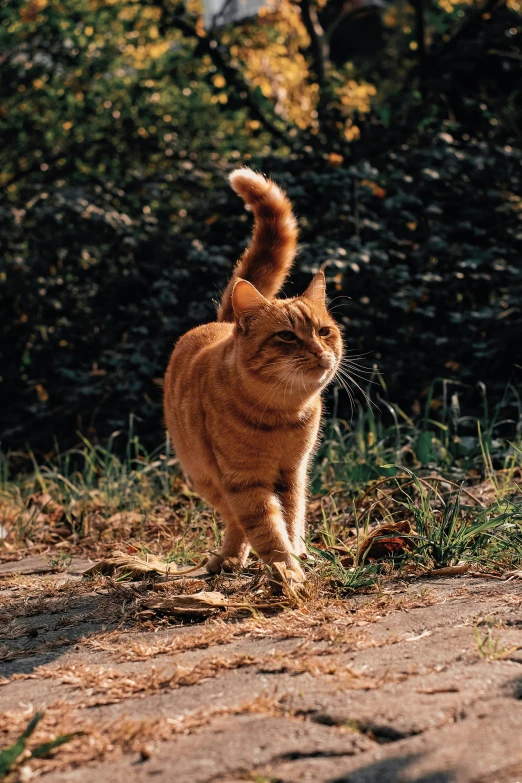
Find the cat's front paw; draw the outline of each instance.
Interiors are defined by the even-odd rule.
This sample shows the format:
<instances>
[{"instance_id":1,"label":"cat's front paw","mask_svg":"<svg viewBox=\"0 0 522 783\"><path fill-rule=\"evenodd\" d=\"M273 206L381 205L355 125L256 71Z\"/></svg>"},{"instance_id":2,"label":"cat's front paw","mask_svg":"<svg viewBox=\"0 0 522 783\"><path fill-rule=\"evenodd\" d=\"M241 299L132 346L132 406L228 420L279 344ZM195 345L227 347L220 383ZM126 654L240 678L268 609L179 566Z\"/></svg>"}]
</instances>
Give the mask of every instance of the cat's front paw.
<instances>
[{"instance_id":1,"label":"cat's front paw","mask_svg":"<svg viewBox=\"0 0 522 783\"><path fill-rule=\"evenodd\" d=\"M285 594L294 598L299 598L306 595L305 576L297 561L290 564L282 562L275 562L268 566L268 571L270 588L272 595L281 595Z\"/></svg>"},{"instance_id":2,"label":"cat's front paw","mask_svg":"<svg viewBox=\"0 0 522 783\"><path fill-rule=\"evenodd\" d=\"M244 567L243 561L238 557L228 557L224 558L220 555L212 555L207 562L206 567L207 572L211 574L218 574L223 571L227 573L236 573Z\"/></svg>"},{"instance_id":3,"label":"cat's front paw","mask_svg":"<svg viewBox=\"0 0 522 783\"><path fill-rule=\"evenodd\" d=\"M219 574L222 570L223 558L218 555L212 555L209 559L205 566L207 573L212 574Z\"/></svg>"}]
</instances>

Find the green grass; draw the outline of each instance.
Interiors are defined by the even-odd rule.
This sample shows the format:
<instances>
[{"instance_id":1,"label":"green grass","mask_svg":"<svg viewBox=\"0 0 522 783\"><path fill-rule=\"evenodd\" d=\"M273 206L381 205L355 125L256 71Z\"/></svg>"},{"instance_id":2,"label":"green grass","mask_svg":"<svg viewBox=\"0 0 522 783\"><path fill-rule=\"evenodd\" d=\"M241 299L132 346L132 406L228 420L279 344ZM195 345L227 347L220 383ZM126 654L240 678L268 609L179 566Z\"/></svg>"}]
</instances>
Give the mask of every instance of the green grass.
<instances>
[{"instance_id":1,"label":"green grass","mask_svg":"<svg viewBox=\"0 0 522 783\"><path fill-rule=\"evenodd\" d=\"M403 505L412 514L415 532L415 548L411 556L416 563L435 569L456 565L460 562L492 563L501 559L499 545L502 540L506 543L503 560L509 555L510 547L514 566L520 554L519 548L522 517L522 497L514 488L510 498L497 493L492 502L483 508L462 506L462 486L455 492L438 508L434 507L430 493L414 474L411 474L417 491L415 497L407 495Z\"/></svg>"},{"instance_id":2,"label":"green grass","mask_svg":"<svg viewBox=\"0 0 522 783\"><path fill-rule=\"evenodd\" d=\"M39 722L45 715L41 712L37 712L29 722L26 728L17 740L7 748L0 750L0 780L3 780L15 766L21 757L26 751L27 742L35 730ZM56 737L52 740L41 744L33 748L30 752L30 757L39 758L44 758L51 754L54 750L78 736L79 732L73 733Z\"/></svg>"}]
</instances>

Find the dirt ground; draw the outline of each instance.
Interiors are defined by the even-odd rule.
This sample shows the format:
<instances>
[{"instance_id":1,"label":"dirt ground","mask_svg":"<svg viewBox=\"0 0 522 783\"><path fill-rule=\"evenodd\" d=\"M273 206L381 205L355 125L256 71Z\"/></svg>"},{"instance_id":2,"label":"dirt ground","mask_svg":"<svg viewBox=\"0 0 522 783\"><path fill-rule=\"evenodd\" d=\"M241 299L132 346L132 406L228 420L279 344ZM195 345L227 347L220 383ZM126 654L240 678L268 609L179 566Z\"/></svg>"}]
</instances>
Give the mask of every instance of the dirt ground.
<instances>
[{"instance_id":1,"label":"dirt ground","mask_svg":"<svg viewBox=\"0 0 522 783\"><path fill-rule=\"evenodd\" d=\"M3 747L16 738L36 710L46 710L32 743L65 732L84 732L45 758L23 760L12 780L40 779L50 783L181 781L197 783L389 783L401 780L422 783L521 783L522 779L522 582L469 576L386 582L380 590L340 600L306 602L300 606L260 613L219 610L202 622L177 622L147 609L141 592L131 585L119 585L101 576L91 581L81 576L85 563L78 558L61 573L48 573L34 561L0 565L0 743Z\"/></svg>"}]
</instances>

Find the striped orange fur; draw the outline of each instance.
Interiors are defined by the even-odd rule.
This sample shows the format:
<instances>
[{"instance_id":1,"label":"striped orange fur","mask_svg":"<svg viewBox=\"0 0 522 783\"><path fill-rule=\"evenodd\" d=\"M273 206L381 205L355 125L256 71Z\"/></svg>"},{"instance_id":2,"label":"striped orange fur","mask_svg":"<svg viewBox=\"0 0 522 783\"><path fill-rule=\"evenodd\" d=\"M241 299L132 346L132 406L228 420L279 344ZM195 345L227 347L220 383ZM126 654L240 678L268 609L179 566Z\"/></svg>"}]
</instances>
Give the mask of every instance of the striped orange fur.
<instances>
[{"instance_id":1,"label":"striped orange fur","mask_svg":"<svg viewBox=\"0 0 522 783\"><path fill-rule=\"evenodd\" d=\"M297 227L288 198L278 186L246 168L231 173L231 185L253 209L255 221L252 241L239 261L219 307L218 322L198 327L185 334L176 344L166 372L164 406L166 424L181 466L199 493L213 505L227 524L221 551L209 560L208 571L216 572L235 563L244 565L251 546L266 564L283 563L298 581L304 577L297 557L305 552L305 511L308 465L317 441L321 418L321 392L336 373L342 354L342 339L337 325L328 312L325 301L325 281L322 271L318 272L303 295L289 299L274 299L290 270L295 255Z\"/></svg>"}]
</instances>

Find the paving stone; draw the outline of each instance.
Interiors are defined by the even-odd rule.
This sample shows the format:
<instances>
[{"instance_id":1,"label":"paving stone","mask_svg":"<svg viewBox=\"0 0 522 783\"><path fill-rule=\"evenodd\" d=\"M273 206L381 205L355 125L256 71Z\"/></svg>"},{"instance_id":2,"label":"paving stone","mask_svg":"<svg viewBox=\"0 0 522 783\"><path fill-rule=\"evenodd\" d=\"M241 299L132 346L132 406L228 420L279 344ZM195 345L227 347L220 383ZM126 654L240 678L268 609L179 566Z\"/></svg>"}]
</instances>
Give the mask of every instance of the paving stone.
<instances>
[{"instance_id":1,"label":"paving stone","mask_svg":"<svg viewBox=\"0 0 522 783\"><path fill-rule=\"evenodd\" d=\"M112 652L92 649L83 639L94 639L107 627L107 610L114 600L103 594L71 594L69 600L19 597L20 618L4 612L9 621L0 627L0 641L8 657L11 649L19 658L0 664L0 674L36 673L36 679L15 679L0 687L0 712L47 708L57 701L71 705L75 719L103 725L122 719L140 721L190 718L207 710L223 710L198 728L153 744L151 757L144 762L131 752L114 761L51 772L39 776L47 783L90 783L94 774L107 783L186 780L196 783L250 783L255 779L299 783L522 783L522 583L468 579L425 580L406 587L396 584L387 596L357 596L342 605L353 623L337 642L335 625L323 643L292 638L273 632L261 637L236 637L228 644L153 657L142 661L119 662ZM113 704L85 707L93 694L42 676L36 669L42 665L84 665L116 670L133 679L155 670L172 675L179 665L189 668L213 657L231 661L237 655L251 655L254 663L178 688L138 694ZM130 629L120 640L154 643L198 632L198 626L178 626L147 633ZM260 697L275 709L274 715L239 711ZM483 636L490 632L492 643L480 651L474 629Z\"/></svg>"},{"instance_id":2,"label":"paving stone","mask_svg":"<svg viewBox=\"0 0 522 783\"><path fill-rule=\"evenodd\" d=\"M51 573L57 571L61 574L72 574L81 575L93 565L93 561L83 558L73 557L69 560L64 561L58 568L52 563L50 558L39 556L37 557L28 557L18 561L10 561L0 564L0 579L10 576L17 575L35 575Z\"/></svg>"}]
</instances>

